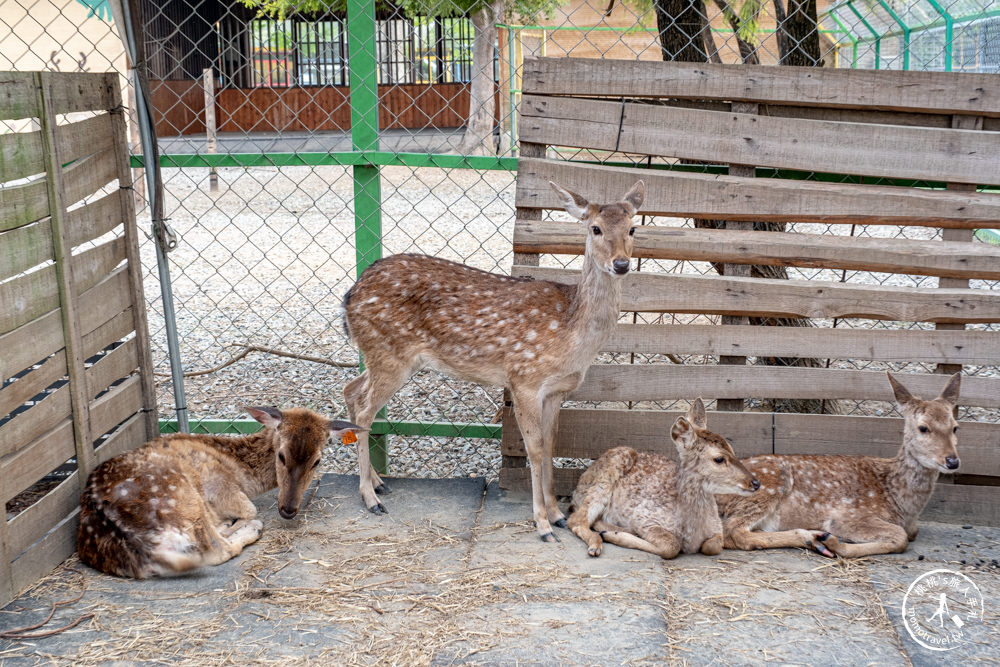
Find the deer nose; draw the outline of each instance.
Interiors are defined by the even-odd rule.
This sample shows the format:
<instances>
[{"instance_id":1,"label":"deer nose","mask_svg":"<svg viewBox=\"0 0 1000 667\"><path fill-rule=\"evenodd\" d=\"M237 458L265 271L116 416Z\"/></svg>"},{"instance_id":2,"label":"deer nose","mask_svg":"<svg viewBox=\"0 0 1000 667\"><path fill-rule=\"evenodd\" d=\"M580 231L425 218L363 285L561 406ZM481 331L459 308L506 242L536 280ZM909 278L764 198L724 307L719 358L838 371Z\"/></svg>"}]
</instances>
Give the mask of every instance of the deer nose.
<instances>
[{"instance_id":1,"label":"deer nose","mask_svg":"<svg viewBox=\"0 0 1000 667\"><path fill-rule=\"evenodd\" d=\"M945 459L946 467L950 470L954 470L958 469L960 465L960 461L958 457L954 456L949 456Z\"/></svg>"},{"instance_id":2,"label":"deer nose","mask_svg":"<svg viewBox=\"0 0 1000 667\"><path fill-rule=\"evenodd\" d=\"M629 270L630 266L630 261L626 259L615 259L613 262L613 267L616 274L622 275L626 274Z\"/></svg>"},{"instance_id":3,"label":"deer nose","mask_svg":"<svg viewBox=\"0 0 1000 667\"><path fill-rule=\"evenodd\" d=\"M754 478L752 481L752 487L754 491L758 490L760 487L760 483L758 479Z\"/></svg>"},{"instance_id":4,"label":"deer nose","mask_svg":"<svg viewBox=\"0 0 1000 667\"><path fill-rule=\"evenodd\" d=\"M279 514L282 518L287 519L291 519L295 517L298 511L298 508L293 508L279 507Z\"/></svg>"}]
</instances>

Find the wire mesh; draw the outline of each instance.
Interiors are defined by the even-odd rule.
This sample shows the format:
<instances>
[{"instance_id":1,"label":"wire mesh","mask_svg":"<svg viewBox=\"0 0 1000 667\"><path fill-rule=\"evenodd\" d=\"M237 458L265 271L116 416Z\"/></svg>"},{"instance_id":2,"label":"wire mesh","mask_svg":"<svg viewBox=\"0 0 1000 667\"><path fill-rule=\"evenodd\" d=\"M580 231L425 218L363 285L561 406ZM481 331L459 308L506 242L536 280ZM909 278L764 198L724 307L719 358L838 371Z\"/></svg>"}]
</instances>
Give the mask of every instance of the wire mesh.
<instances>
[{"instance_id":1,"label":"wire mesh","mask_svg":"<svg viewBox=\"0 0 1000 667\"><path fill-rule=\"evenodd\" d=\"M545 2L364 4L357 20L371 30L374 73L358 71L347 10L297 14L284 2L223 3L217 0L139 0L156 124L165 169L165 215L182 242L169 256L189 408L193 419L238 420L246 404L305 405L332 415L345 415L341 389L357 372L357 352L344 335L338 306L360 267L381 254L420 251L504 273L511 271L515 161L517 146L521 63L531 55L657 60L668 59L848 67L1000 72L1000 16L994 2L957 0L936 10L930 0L851 3L811 3L647 0ZM107 6L99 0L0 0L0 69L121 72L128 101L133 80ZM501 390L470 385L424 371L399 392L387 407L389 420L416 423L400 430L419 434L440 423L494 424L502 402ZM389 437L390 472L411 476L493 475L501 460L496 444L473 439L410 435ZM161 414L169 418L174 407L152 243L142 246ZM932 287L937 279L852 271L789 269L791 278ZM788 224L788 232L936 239L938 231L922 228ZM716 363L711 357L619 354L601 357L603 363ZM708 263L643 260L639 270L710 274L715 269ZM359 167L376 169L377 206L360 211ZM911 328L928 325L852 319L814 322L819 326ZM716 321L702 316L622 313L623 321ZM354 451L339 448L329 453L330 469L354 471ZM861 401L846 406L851 414L888 413L892 406ZM362 91L377 99L377 120L357 112ZM215 142L207 141L206 99L215 111ZM874 368L878 363L830 359L831 367ZM642 224L692 226L692 220L645 218ZM604 160L611 156L562 150L559 157ZM378 247L358 247L359 230L378 237ZM544 257L543 265L572 266L574 257ZM999 420L993 411L969 410L969 418ZM997 367L966 368L967 374L997 375ZM140 227L149 229L149 211L140 208ZM974 281L973 287L996 289L997 284ZM667 402L627 408L672 407Z\"/></svg>"}]
</instances>

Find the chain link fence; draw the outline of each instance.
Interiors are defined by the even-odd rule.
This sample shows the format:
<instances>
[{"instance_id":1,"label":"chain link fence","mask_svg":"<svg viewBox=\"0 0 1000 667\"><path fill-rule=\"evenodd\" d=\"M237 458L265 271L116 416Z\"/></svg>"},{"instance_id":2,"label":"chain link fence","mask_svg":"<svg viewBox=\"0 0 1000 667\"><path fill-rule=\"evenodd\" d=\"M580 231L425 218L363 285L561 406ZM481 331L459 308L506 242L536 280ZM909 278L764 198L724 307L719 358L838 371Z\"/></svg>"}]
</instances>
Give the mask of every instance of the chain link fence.
<instances>
[{"instance_id":1,"label":"chain link fence","mask_svg":"<svg viewBox=\"0 0 1000 667\"><path fill-rule=\"evenodd\" d=\"M170 372L153 241L142 246L161 417L170 420L181 406L208 430L245 429L243 404L305 405L327 414L344 416L341 388L358 373L357 351L346 338L339 313L341 299L363 266L390 253L421 251L493 271L511 271L520 65L529 55L686 60L841 67L964 70L1000 73L1000 5L981 0L848 2L631 0L534 0L379 3L272 0L140 0L129 4L141 20L165 189L164 214L179 242L169 257L187 405L178 406ZM387 433L389 471L400 476L494 475L500 464L497 424L503 393L422 371L391 400L379 431ZM132 72L105 0L0 0L0 69L120 72L127 100L134 101ZM827 270L787 269L790 277L869 284L936 285L936 278ZM941 232L927 228L791 224L789 231L843 235L936 238ZM603 363L716 363L716 358L619 355L602 356ZM712 273L709 263L642 260L640 271ZM328 470L355 471L354 449L330 448ZM917 327L925 324L841 320L813 322L820 327ZM855 414L888 413L889 404L850 402L836 409ZM820 360L836 368L885 367L868 362ZM694 226L693 220L644 218L642 224ZM140 228L150 229L150 213L140 200ZM979 410L966 417L999 421L997 413ZM543 265L573 265L566 257L544 257ZM998 367L965 368L968 373L997 375ZM140 153L136 122L131 123L134 154ZM648 321L649 314L622 313L630 321ZM608 158L566 151L565 158ZM983 232L978 242L997 242L997 236ZM971 286L996 289L998 284L974 281ZM699 319L677 314L676 323Z\"/></svg>"}]
</instances>

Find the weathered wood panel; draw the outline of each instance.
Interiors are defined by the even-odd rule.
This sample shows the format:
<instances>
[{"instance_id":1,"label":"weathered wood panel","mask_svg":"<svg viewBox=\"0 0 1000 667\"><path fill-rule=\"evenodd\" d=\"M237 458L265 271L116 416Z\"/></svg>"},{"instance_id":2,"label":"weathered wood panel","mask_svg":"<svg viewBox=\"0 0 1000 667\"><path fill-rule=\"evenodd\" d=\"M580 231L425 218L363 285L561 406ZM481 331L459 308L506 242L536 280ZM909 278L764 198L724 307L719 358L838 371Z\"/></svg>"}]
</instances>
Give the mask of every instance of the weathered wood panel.
<instances>
[{"instance_id":1,"label":"weathered wood panel","mask_svg":"<svg viewBox=\"0 0 1000 667\"><path fill-rule=\"evenodd\" d=\"M594 201L617 201L639 178L645 181L647 192L640 214L730 220L761 220L781 222L817 222L973 228L1000 228L1000 195L993 193L960 193L904 187L844 184L765 178L753 178L583 164L566 161L534 159L521 156L519 160L515 205L524 208L562 209L562 204L547 182L553 181Z\"/></svg>"},{"instance_id":2,"label":"weathered wood panel","mask_svg":"<svg viewBox=\"0 0 1000 667\"><path fill-rule=\"evenodd\" d=\"M51 95L49 103L54 114L63 114L95 110L107 110L111 108L112 91L118 84L117 73L77 73L43 72L43 81L50 82ZM39 113L37 101L37 89L34 72L0 72L0 119L19 119L37 117Z\"/></svg>"},{"instance_id":3,"label":"weathered wood panel","mask_svg":"<svg viewBox=\"0 0 1000 667\"><path fill-rule=\"evenodd\" d=\"M810 171L823 164L823 171L881 177L993 184L1000 178L1000 132L975 132L945 128L928 128L792 119L607 101L544 97L527 95L521 99L521 140L553 145L678 158L685 160L743 164Z\"/></svg>"},{"instance_id":4,"label":"weathered wood panel","mask_svg":"<svg viewBox=\"0 0 1000 667\"><path fill-rule=\"evenodd\" d=\"M0 76L0 120L33 118L38 116L35 81L33 72L21 72L1 71Z\"/></svg>"},{"instance_id":5,"label":"weathered wood panel","mask_svg":"<svg viewBox=\"0 0 1000 667\"><path fill-rule=\"evenodd\" d=\"M14 132L0 135L0 183L11 181L44 172L43 156L40 131L32 132Z\"/></svg>"},{"instance_id":6,"label":"weathered wood panel","mask_svg":"<svg viewBox=\"0 0 1000 667\"><path fill-rule=\"evenodd\" d=\"M591 365L583 384L568 396L568 400L585 401L649 401L687 399L698 396L717 398L770 398L839 399L894 401L892 391L884 373L853 370L796 367L750 366L745 367L661 364L626 365ZM963 377L960 405L994 408L1000 407L1000 380L980 377ZM944 384L944 375L908 375L904 376L906 385L916 396L937 397Z\"/></svg>"},{"instance_id":7,"label":"weathered wood panel","mask_svg":"<svg viewBox=\"0 0 1000 667\"><path fill-rule=\"evenodd\" d=\"M48 473L76 455L72 421L65 419L29 444L5 459L2 469L5 479L2 485L0 497L4 503L39 480Z\"/></svg>"},{"instance_id":8,"label":"weathered wood panel","mask_svg":"<svg viewBox=\"0 0 1000 667\"><path fill-rule=\"evenodd\" d=\"M851 270L1000 280L1000 246L951 242L754 231L693 229L647 226L636 229L633 257L762 265L847 269ZM514 251L527 253L582 254L588 229L580 223L545 221L519 220L515 225L513 240Z\"/></svg>"},{"instance_id":9,"label":"weathered wood panel","mask_svg":"<svg viewBox=\"0 0 1000 667\"><path fill-rule=\"evenodd\" d=\"M986 323L1000 321L1000 295L986 290L936 289L873 286L815 281L795 281L631 272L623 278L625 284L620 306L622 311L663 312L786 317L831 318L855 317L918 322L975 322ZM512 274L575 285L579 272L563 269L515 266Z\"/></svg>"},{"instance_id":10,"label":"weathered wood panel","mask_svg":"<svg viewBox=\"0 0 1000 667\"><path fill-rule=\"evenodd\" d=\"M11 563L12 585L15 593L31 585L50 572L75 550L78 516L75 511L71 516L63 520L48 532L43 539Z\"/></svg>"},{"instance_id":11,"label":"weathered wood panel","mask_svg":"<svg viewBox=\"0 0 1000 667\"><path fill-rule=\"evenodd\" d=\"M121 384L114 387L91 403L91 412L94 434L101 434L107 433L133 415L139 412L142 407L142 395L141 380L137 375L133 375ZM135 444L142 444L143 440L139 439Z\"/></svg>"},{"instance_id":12,"label":"weathered wood panel","mask_svg":"<svg viewBox=\"0 0 1000 667\"><path fill-rule=\"evenodd\" d=\"M720 356L735 354L768 357L807 357L821 352L826 358L882 361L1000 365L1000 332L967 330L958 332L814 327L778 327L652 324L619 324L602 350L608 352L632 352L640 354L698 354Z\"/></svg>"},{"instance_id":13,"label":"weathered wood panel","mask_svg":"<svg viewBox=\"0 0 1000 667\"><path fill-rule=\"evenodd\" d=\"M896 110L919 112L1000 116L1000 83L990 74L885 71L671 62L543 57L524 59L521 88L528 93L564 95L653 98L706 99L826 107Z\"/></svg>"},{"instance_id":14,"label":"weathered wood panel","mask_svg":"<svg viewBox=\"0 0 1000 667\"><path fill-rule=\"evenodd\" d=\"M43 498L23 511L8 523L10 547L13 554L20 554L44 535L54 525L78 508L80 496L79 489L79 474L74 472ZM71 427L67 421L67 427L70 431L70 439L72 438Z\"/></svg>"},{"instance_id":15,"label":"weathered wood panel","mask_svg":"<svg viewBox=\"0 0 1000 667\"><path fill-rule=\"evenodd\" d=\"M96 461L97 465L129 450L136 448L137 443L144 443L146 439L146 427L144 413L136 413L117 428L96 450Z\"/></svg>"}]
</instances>

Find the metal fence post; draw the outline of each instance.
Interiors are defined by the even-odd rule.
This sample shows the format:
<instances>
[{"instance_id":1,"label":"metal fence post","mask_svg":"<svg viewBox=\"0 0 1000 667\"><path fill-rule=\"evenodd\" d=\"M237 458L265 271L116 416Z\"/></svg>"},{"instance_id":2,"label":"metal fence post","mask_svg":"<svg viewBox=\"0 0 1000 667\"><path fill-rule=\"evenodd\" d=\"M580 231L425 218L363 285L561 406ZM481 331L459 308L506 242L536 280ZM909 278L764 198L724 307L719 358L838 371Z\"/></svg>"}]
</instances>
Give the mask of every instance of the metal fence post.
<instances>
[{"instance_id":1,"label":"metal fence post","mask_svg":"<svg viewBox=\"0 0 1000 667\"><path fill-rule=\"evenodd\" d=\"M378 113L375 0L348 0L347 11L352 144L354 151L378 151ZM378 166L368 163L353 166L354 192L355 239L358 277L372 263L381 257L381 210L380 171ZM369 439L372 465L380 474L387 471L387 437L372 435ZM385 418L386 412L384 408L376 416Z\"/></svg>"}]
</instances>

